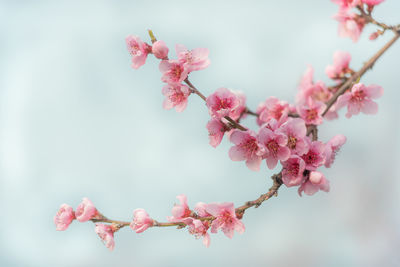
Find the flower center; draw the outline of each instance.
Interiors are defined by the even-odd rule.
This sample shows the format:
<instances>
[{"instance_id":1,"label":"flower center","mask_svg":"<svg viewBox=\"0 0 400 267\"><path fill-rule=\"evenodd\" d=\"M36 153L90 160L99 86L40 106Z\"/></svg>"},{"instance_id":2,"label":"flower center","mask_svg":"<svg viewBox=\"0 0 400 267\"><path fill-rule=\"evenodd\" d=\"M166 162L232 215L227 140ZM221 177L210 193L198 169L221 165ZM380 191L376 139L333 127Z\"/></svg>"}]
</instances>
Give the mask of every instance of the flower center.
<instances>
[{"instance_id":1,"label":"flower center","mask_svg":"<svg viewBox=\"0 0 400 267\"><path fill-rule=\"evenodd\" d=\"M292 149L292 150L296 148L297 139L293 136L289 136L288 138L288 142L287 146L291 149Z\"/></svg>"},{"instance_id":2,"label":"flower center","mask_svg":"<svg viewBox=\"0 0 400 267\"><path fill-rule=\"evenodd\" d=\"M316 110L314 109L309 109L311 110L307 110L306 113L306 119L309 121L311 121L315 119L316 117L317 119L318 114Z\"/></svg>"},{"instance_id":3,"label":"flower center","mask_svg":"<svg viewBox=\"0 0 400 267\"><path fill-rule=\"evenodd\" d=\"M258 146L254 137L251 137L251 138L240 144L239 146L245 151L246 155L247 158L251 158L256 152L258 150Z\"/></svg>"},{"instance_id":4,"label":"flower center","mask_svg":"<svg viewBox=\"0 0 400 267\"><path fill-rule=\"evenodd\" d=\"M268 142L266 146L270 152L271 152L275 155L276 155L279 147L278 143L274 140L272 140Z\"/></svg>"},{"instance_id":5,"label":"flower center","mask_svg":"<svg viewBox=\"0 0 400 267\"><path fill-rule=\"evenodd\" d=\"M359 90L357 91L352 94L352 99L353 101L362 102L365 98L365 94L363 90Z\"/></svg>"}]
</instances>

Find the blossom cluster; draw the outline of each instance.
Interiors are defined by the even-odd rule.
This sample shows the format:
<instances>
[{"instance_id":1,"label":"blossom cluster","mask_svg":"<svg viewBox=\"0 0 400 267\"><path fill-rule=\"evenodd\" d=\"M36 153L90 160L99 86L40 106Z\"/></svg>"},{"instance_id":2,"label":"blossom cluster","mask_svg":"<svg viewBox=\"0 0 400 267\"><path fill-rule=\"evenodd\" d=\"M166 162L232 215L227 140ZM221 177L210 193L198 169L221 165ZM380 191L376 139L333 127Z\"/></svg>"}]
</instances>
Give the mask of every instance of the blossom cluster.
<instances>
[{"instance_id":1,"label":"blossom cluster","mask_svg":"<svg viewBox=\"0 0 400 267\"><path fill-rule=\"evenodd\" d=\"M72 207L66 204L62 204L59 209L53 220L56 226L56 230L61 231L65 231L74 220L78 220L80 222L86 222L90 220L100 220L104 218L97 210L93 203L88 198L84 198L77 208L75 212ZM114 248L114 232L118 230L115 224L109 225L102 224L96 222L95 231L100 237L103 241L106 246L111 250Z\"/></svg>"},{"instance_id":2,"label":"blossom cluster","mask_svg":"<svg viewBox=\"0 0 400 267\"><path fill-rule=\"evenodd\" d=\"M169 49L166 45L164 41L160 40L154 42L152 46L142 41L139 37L130 35L126 39L127 48L132 56L132 67L136 69L144 64L149 53L153 53L156 58L160 59L159 69L162 73L161 80L166 84L162 89L162 94L166 97L162 106L166 109L175 108L176 111L181 112L186 108L189 94L190 95L191 91L189 87L183 83L191 72L205 69L210 63L208 57L209 51L205 48L200 48L189 50L183 45L177 44L175 48L176 50L177 59L169 59L168 56Z\"/></svg>"},{"instance_id":3,"label":"blossom cluster","mask_svg":"<svg viewBox=\"0 0 400 267\"><path fill-rule=\"evenodd\" d=\"M246 96L241 92L222 87L204 99L211 118L206 127L209 133L209 143L214 147L218 146L226 133L230 140L234 145L229 151L229 157L234 161L245 161L248 168L254 171L258 171L263 160L269 169L274 169L279 161L282 166L282 182L288 187L299 186L298 190L299 194L304 193L311 195L320 190L329 192L329 182L318 169L323 166L327 167L331 166L339 149L346 141L346 137L342 135L336 135L329 141L325 143L317 140L308 134L310 129L323 123L324 119L330 120L338 118L337 110L347 106L346 118L361 112L368 114L373 114L377 112L377 104L371 100L382 95L383 89L377 85L366 86L361 83L357 83L344 94L340 96L337 102L328 111L325 103L331 99L338 87L329 87L322 81L313 81L313 68L309 66L300 82L294 105L272 96L260 103L256 111L257 122L260 127L257 132L250 129L237 129L231 124L232 120L237 123L247 115ZM208 50L204 48L199 48L189 51L182 45L176 45L177 60L168 59L168 48L163 41L156 41L152 46L145 44L138 37L130 36L126 38L129 51L133 51L131 39L139 43L136 47L147 47L140 55L141 58L146 51L150 51L161 60L159 67L163 74L161 80L166 84L161 92L166 96L163 107L169 109L173 107L179 112L183 111L187 104L187 98L191 92L189 87L181 83L187 79L190 72L203 69L209 65ZM352 57L348 52L337 51L333 57L333 64L326 67L326 75L337 83L355 73L349 66ZM138 53L131 53L133 62L138 61Z\"/></svg>"},{"instance_id":4,"label":"blossom cluster","mask_svg":"<svg viewBox=\"0 0 400 267\"><path fill-rule=\"evenodd\" d=\"M352 12L356 7L359 10L364 14L364 7L366 4L368 13L370 14L375 6L379 4L385 0L333 0L331 1L339 5L339 11L334 17L339 23L338 32L339 36L343 37L347 37L352 38L353 42L357 42L365 26L369 21L367 21L365 16ZM376 39L383 32L379 30L370 35L370 39L372 40Z\"/></svg>"},{"instance_id":5,"label":"blossom cluster","mask_svg":"<svg viewBox=\"0 0 400 267\"><path fill-rule=\"evenodd\" d=\"M188 226L188 232L198 238L203 237L203 243L207 248L210 244L210 237L208 230L212 233L217 233L220 229L227 237L232 238L235 232L243 233L245 229L244 225L237 216L233 203L212 203L208 204L201 202L197 203L192 211L188 208L187 197L184 194L176 196L180 203L175 205L172 209L172 216L167 217L168 221L179 226ZM84 222L91 220L94 222L108 220L99 212L88 198L84 198L75 212L68 204L62 204L54 218L54 222L58 231L65 231L74 219ZM95 231L108 249L113 250L115 245L114 238L114 233L127 223L123 222L112 222L111 224L95 223ZM150 227L162 225L151 218L144 209L139 208L133 211L133 219L129 224L130 228L137 233L141 233Z\"/></svg>"},{"instance_id":6,"label":"blossom cluster","mask_svg":"<svg viewBox=\"0 0 400 267\"><path fill-rule=\"evenodd\" d=\"M244 225L237 217L233 203L212 203L208 204L200 202L195 205L194 210L190 210L187 202L187 198L184 194L176 196L180 203L179 204L175 204L172 210L172 215L166 219L171 222L181 222L188 226L189 233L194 235L197 238L203 237L203 243L207 248L210 243L210 237L208 232L209 228L211 233L216 233L220 228L227 237L232 238L235 230L240 233L243 233L245 229Z\"/></svg>"},{"instance_id":7,"label":"blossom cluster","mask_svg":"<svg viewBox=\"0 0 400 267\"><path fill-rule=\"evenodd\" d=\"M281 171L275 176L274 184L263 200L263 196L236 209L233 203L207 203L199 202L190 210L185 194L176 196L179 202L172 207L172 216L167 217L168 222L164 223L157 222L142 208L134 209L132 221L128 222L110 220L101 214L88 198L84 198L75 211L68 204L62 204L54 219L57 230L64 231L75 220L82 222L91 221L95 223L95 231L110 250L114 248L114 233L123 227L128 226L137 233L141 233L151 227L176 226L181 229L187 227L189 233L198 238L203 238L203 243L207 248L210 243L210 233L216 233L220 230L231 239L236 231L243 234L245 227L241 220L245 210L250 207L257 206L275 193L282 184L288 187L297 186L298 194L312 195L319 191L329 192L330 184L320 169L331 167L340 149L346 143L346 137L339 133L326 142L318 140L317 129L326 120L339 119L339 110L347 108L345 116L349 118L360 113L375 114L378 110L378 104L373 100L383 95L383 88L377 85L366 85L360 82L363 71L356 72L350 66L351 56L348 52L338 51L333 54L333 63L325 68L325 73L334 85L330 86L322 81L314 81L314 69L309 65L300 81L293 105L272 95L259 104L255 112L251 111L246 105L246 97L242 92L224 87L220 87L206 97L189 81L189 74L194 71L202 70L210 65L208 48L187 49L184 45L179 44L175 45L176 59L169 59L169 47L161 40L156 40L150 30L151 44L142 41L139 37L131 35L126 38L126 45L132 57L132 68L137 69L144 65L149 54L153 54L160 62L161 80L164 84L161 92L165 97L162 107L182 112L187 107L189 95L196 94L204 100L210 117L206 125L210 145L215 148L219 146L225 135L233 145L229 150L228 155L232 161L245 161L246 166L253 171L259 171L264 160L268 169L273 170L280 164ZM373 23L383 28L372 34L369 39L375 39L387 29L396 29L397 33L399 28L389 27L372 19L371 13L375 5L380 4L384 0L331 0L339 6L339 12L335 17L339 22L339 35L351 38L355 43L358 39L366 23ZM259 129L253 130L241 125L243 119L251 115L255 117ZM372 58L362 69L369 69L380 55ZM359 14L351 13L353 9L357 9Z\"/></svg>"}]
</instances>

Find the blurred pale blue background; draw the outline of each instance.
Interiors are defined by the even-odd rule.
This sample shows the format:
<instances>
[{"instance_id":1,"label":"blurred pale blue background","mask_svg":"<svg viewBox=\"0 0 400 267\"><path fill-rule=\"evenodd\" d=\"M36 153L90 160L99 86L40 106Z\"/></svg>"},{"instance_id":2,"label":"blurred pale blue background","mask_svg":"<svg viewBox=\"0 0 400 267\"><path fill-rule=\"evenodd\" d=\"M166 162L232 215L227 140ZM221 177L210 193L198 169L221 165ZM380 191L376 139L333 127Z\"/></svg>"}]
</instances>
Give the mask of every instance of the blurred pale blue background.
<instances>
[{"instance_id":1,"label":"blurred pale blue background","mask_svg":"<svg viewBox=\"0 0 400 267\"><path fill-rule=\"evenodd\" d=\"M205 47L210 49L210 68L191 75L191 80L207 95L222 86L244 91L248 98L248 105L254 108L267 97L273 95L292 102L297 84L308 63L316 67L316 79L327 80L324 74L325 66L331 63L334 50L347 50L353 55L352 67L356 69L391 37L391 32L373 43L367 40L374 27L368 26L357 44L337 36L337 23L331 17L338 9L329 0L279 1L10 1L0 2L0 255L0 266L386 266L400 266L400 171L399 94L400 42L391 48L363 79L365 84L376 83L385 87L384 97L378 100L380 110L377 116L360 115L347 120L342 111L340 120L324 124L319 131L324 141L341 132L349 138L333 168L324 172L331 182L331 192L300 198L295 189L282 188L278 198L270 200L257 210L249 210L244 219L247 232L230 240L222 234L212 235L211 246L207 249L184 230L168 229L151 229L138 236L128 228L117 233L115 252L108 252L94 232L92 223L73 223L66 232L55 232L53 217L61 203L66 202L75 208L84 196L89 197L104 214L116 219L131 220L134 208L143 207L157 220L164 220L169 213L177 195L185 192L191 206L197 202L232 201L237 205L257 197L269 188L271 171L263 164L260 173L249 171L242 162L232 162L227 155L230 144L226 140L216 149L209 146L205 125L208 119L207 109L199 98L191 97L186 111L180 114L162 109L161 81L156 59L149 58L147 64L137 71L130 68L130 57L125 47L124 39L127 34L136 34L148 41L146 30L150 28L173 49L177 42L190 48ZM388 23L400 23L400 1L388 0L376 9L376 17ZM254 118L249 118L243 123L254 126Z\"/></svg>"}]
</instances>

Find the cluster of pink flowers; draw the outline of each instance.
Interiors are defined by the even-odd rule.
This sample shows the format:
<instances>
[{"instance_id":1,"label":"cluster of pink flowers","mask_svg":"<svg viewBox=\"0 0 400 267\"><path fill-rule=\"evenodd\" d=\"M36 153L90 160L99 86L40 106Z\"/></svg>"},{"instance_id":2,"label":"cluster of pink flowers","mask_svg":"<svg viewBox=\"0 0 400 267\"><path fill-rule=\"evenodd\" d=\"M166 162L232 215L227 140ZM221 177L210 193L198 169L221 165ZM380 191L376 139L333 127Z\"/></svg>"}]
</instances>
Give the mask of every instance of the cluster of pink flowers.
<instances>
[{"instance_id":1,"label":"cluster of pink flowers","mask_svg":"<svg viewBox=\"0 0 400 267\"><path fill-rule=\"evenodd\" d=\"M56 215L54 217L54 222L56 226L56 230L61 231L65 231L74 219L78 220L80 222L86 222L90 220L94 222L99 221L106 219L102 214L100 214L94 205L89 199L85 197L82 201L77 208L75 212L72 207L66 204L62 204ZM113 250L115 245L114 238L114 233L119 230L120 226L114 223L109 224L95 223L95 231L99 236L107 248ZM143 209L136 209L134 212L134 216L133 220L130 225L131 228L138 233L141 233L149 227L153 226L153 221Z\"/></svg>"},{"instance_id":2,"label":"cluster of pink flowers","mask_svg":"<svg viewBox=\"0 0 400 267\"><path fill-rule=\"evenodd\" d=\"M163 41L159 40L154 42L152 46L142 41L139 37L130 35L126 38L126 42L128 50L132 56L132 67L136 69L144 64L149 53L152 53L157 58L161 60L159 68L162 74L161 81L167 84L162 89L162 94L166 97L162 106L166 109L175 108L176 112L181 112L186 108L189 96L191 92L191 88L183 83L191 72L205 69L210 63L208 57L209 51L205 48L197 48L189 51L184 45L177 44L175 48L176 50L177 59L169 59L168 56L169 49Z\"/></svg>"},{"instance_id":3,"label":"cluster of pink flowers","mask_svg":"<svg viewBox=\"0 0 400 267\"><path fill-rule=\"evenodd\" d=\"M377 85L365 86L358 82L344 94L340 96L337 102L325 113L327 107L326 103L331 99L338 87L329 87L322 81L313 81L314 70L310 65L301 80L294 106L273 96L260 103L256 111L257 117L257 123L260 127L257 132L249 129L243 130L232 125L232 121L237 123L246 116L246 98L243 93L225 88L219 88L205 99L211 118L206 127L209 133L209 142L211 146L216 147L220 144L226 132L233 145L229 151L229 157L234 161L244 161L249 169L259 172L261 163L265 159L268 169L274 169L280 161L282 168L282 181L288 187L299 186L298 191L300 195L303 191L310 196L319 190L329 191L329 183L321 172L317 171L322 166L328 167L332 165L335 155L347 139L342 135L337 135L326 143L312 139L307 132L311 127L321 125L325 119L329 120L338 118L338 109L347 106L346 118L361 112L368 114L373 114L377 112L377 104L371 100L382 95L383 89ZM145 47L142 53L131 53L134 58L141 58L146 51L151 51L157 58L162 59L160 69L163 74L161 80L166 83L162 91L165 96L164 107L168 109L174 107L178 111L183 111L187 104L187 99L192 89L182 83L191 71L203 69L209 65L208 49L200 48L189 51L182 45L176 45L177 60L168 60L168 49L162 41L157 41L151 46L140 42L138 37L127 37L128 48L133 39L137 48ZM333 64L326 67L326 75L339 84L355 72L350 67L351 56L348 52L338 51L333 56ZM371 7L379 3L379 1L353 0L338 1L333 1L340 5L340 12L345 13L352 8L366 4ZM360 26L360 15L353 22Z\"/></svg>"},{"instance_id":4,"label":"cluster of pink flowers","mask_svg":"<svg viewBox=\"0 0 400 267\"><path fill-rule=\"evenodd\" d=\"M383 89L377 85L365 85L358 81L348 85L359 77L350 67L351 56L348 52L339 51L333 54L333 64L326 67L325 73L336 85L329 87L322 81L314 81L314 69L309 66L300 81L294 104L289 103L272 96L259 104L255 113L246 108L246 97L242 92L220 87L207 97L201 94L189 81L188 76L191 72L201 70L209 66L208 49L200 48L189 50L183 45L176 45L176 59L168 59L169 47L162 41L156 41L150 30L153 45L143 42L138 36L127 36L126 41L128 50L132 57L132 66L135 70L145 64L148 55L152 54L160 60L159 69L162 73L161 81L165 84L161 90L165 98L163 105L165 109L175 108L176 112L181 112L186 108L190 94L195 93L205 100L210 117L206 127L208 131L210 145L215 148L220 144L225 134L233 145L229 150L228 155L232 161L243 161L250 170L259 171L264 160L268 169L275 169L279 162L281 166L280 175L274 175L274 183L269 192L256 200L248 202L236 211L233 203L207 203L199 202L190 210L186 195L177 195L179 203L172 206L172 216L167 217L168 222L160 223L151 218L145 210L140 208L134 210L132 222L124 222L111 220L102 215L88 198L84 198L75 211L68 204L62 204L54 218L57 231L65 231L74 220L81 222L91 221L95 223L95 231L108 249L113 250L115 245L114 235L120 228L128 226L137 233L141 233L151 227L160 226L177 226L181 228L187 227L188 231L197 238L203 238L203 243L207 248L210 244L210 233L217 233L219 229L229 238L233 237L235 231L242 234L246 229L241 220L245 210L250 207L259 205L264 200L263 196L272 196L282 184L288 187L297 186L298 194L312 195L319 191L329 192L330 188L329 182L321 171L322 167L331 168L337 154L346 141L346 137L340 133L326 142L318 141L317 127L327 120L337 119L341 108L347 107L346 117L349 118L360 113L376 114L379 106L373 100L383 95ZM335 17L339 22L339 35L350 37L353 41L357 41L366 23L373 22L386 30L388 27L376 22L369 16L375 6L385 0L331 0L340 6L339 12ZM249 114L255 116L258 127L257 131L246 128L238 123ZM371 35L370 39L375 39L384 32L379 30ZM359 10L360 14L350 12L355 8Z\"/></svg>"},{"instance_id":5,"label":"cluster of pink flowers","mask_svg":"<svg viewBox=\"0 0 400 267\"><path fill-rule=\"evenodd\" d=\"M282 181L287 187L298 186L299 195L303 192L309 195L315 194L318 190L329 191L329 182L321 172L317 171L322 166L329 168L332 164L340 148L346 141L346 137L339 134L326 143L312 139L307 133L308 128L322 124L324 118L329 120L338 118L338 110L346 105L348 110L346 117L357 114L361 111L366 114L373 114L377 112L377 104L371 100L380 97L383 93L383 89L377 85L365 86L361 83L356 84L345 92L323 117L327 101L331 98L337 89L328 87L323 81L313 82L313 69L310 65L300 82L295 105L290 104L275 97L269 97L257 107L257 122L260 127L258 132L248 129L244 131L230 128L226 116L238 121L245 111L245 97L240 93L236 93L225 88L218 89L205 100L212 119L207 125L210 138L210 144L215 147L222 141L225 132L228 132L230 142L234 144L229 151L229 157L234 161L244 161L249 169L259 172L261 163L265 159L268 169L274 169L280 161L282 167ZM351 58L350 53L339 51L333 55L333 65L326 66L326 74L336 82L349 77L354 72L349 66Z\"/></svg>"},{"instance_id":6,"label":"cluster of pink flowers","mask_svg":"<svg viewBox=\"0 0 400 267\"><path fill-rule=\"evenodd\" d=\"M232 238L235 232L243 233L245 229L244 225L237 217L233 203L212 203L208 204L200 202L195 205L194 210L190 210L187 202L187 198L184 194L176 196L180 203L175 205L172 209L172 215L166 219L173 223L181 223L188 228L189 233L193 235L197 238L203 237L203 243L207 248L210 244L210 237L208 230L212 233L216 233L221 229L227 237ZM105 217L99 213L91 201L87 198L84 198L74 213L73 208L66 204L62 204L54 218L54 222L56 226L56 230L65 231L75 218L82 223L91 220L95 222L95 231L108 249L113 250L115 245L114 238L114 233L118 231L122 226L117 221L110 224L96 223L99 221L110 221ZM139 208L133 211L133 219L129 225L131 229L137 233L141 233L158 223L152 219L144 209Z\"/></svg>"},{"instance_id":7,"label":"cluster of pink flowers","mask_svg":"<svg viewBox=\"0 0 400 267\"><path fill-rule=\"evenodd\" d=\"M369 22L365 20L363 16L350 11L354 8L358 8L364 10L364 5L366 5L368 12L372 12L374 6L379 4L385 0L333 0L331 1L339 5L339 11L334 17L339 23L338 32L339 36L343 37L347 37L352 38L353 42L357 42L363 30L365 25L365 24ZM380 32L376 32L370 35L370 39L372 40L377 38Z\"/></svg>"},{"instance_id":8,"label":"cluster of pink flowers","mask_svg":"<svg viewBox=\"0 0 400 267\"><path fill-rule=\"evenodd\" d=\"M77 220L80 222L85 222L97 217L99 214L97 210L91 201L87 198L83 198L83 201L80 203L75 212L69 205L65 204L61 205L59 210L54 218L54 222L56 226L56 230L61 231L66 230L73 220Z\"/></svg>"},{"instance_id":9,"label":"cluster of pink flowers","mask_svg":"<svg viewBox=\"0 0 400 267\"><path fill-rule=\"evenodd\" d=\"M208 204L200 202L195 205L194 210L190 210L187 202L187 198L184 194L176 196L180 203L179 204L175 204L172 210L172 216L167 218L170 222L181 222L188 226L189 233L194 235L197 238L203 237L203 243L207 248L210 243L210 236L208 232L209 228L211 233L217 233L220 228L227 237L232 238L235 230L239 233L243 233L245 229L244 224L237 217L233 203L212 203ZM211 216L215 217L211 220L210 220Z\"/></svg>"}]
</instances>

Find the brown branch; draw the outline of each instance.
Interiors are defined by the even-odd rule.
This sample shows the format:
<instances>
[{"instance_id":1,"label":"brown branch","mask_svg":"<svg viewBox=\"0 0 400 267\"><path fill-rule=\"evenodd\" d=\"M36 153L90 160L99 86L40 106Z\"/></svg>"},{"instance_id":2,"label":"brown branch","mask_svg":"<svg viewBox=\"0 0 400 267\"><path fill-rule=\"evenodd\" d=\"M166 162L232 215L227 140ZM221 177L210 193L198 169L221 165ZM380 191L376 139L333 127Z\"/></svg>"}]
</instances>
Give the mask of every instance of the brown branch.
<instances>
[{"instance_id":1,"label":"brown branch","mask_svg":"<svg viewBox=\"0 0 400 267\"><path fill-rule=\"evenodd\" d=\"M399 25L395 26L387 25L387 24L376 21L371 15L371 14L365 12L364 8L361 6L357 6L358 11L359 9L360 14L359 14L367 23L371 23L376 25L382 28L384 31L389 30L395 31L395 32L399 30Z\"/></svg>"},{"instance_id":2,"label":"brown branch","mask_svg":"<svg viewBox=\"0 0 400 267\"><path fill-rule=\"evenodd\" d=\"M257 199L252 201L248 201L243 205L235 209L237 217L241 220L246 210L252 207L258 208L264 201L266 201L272 197L277 195L278 190L282 184L282 176L280 171L279 173L272 176L273 184L267 193L263 194ZM130 222L109 219L100 213L94 218L90 220L94 223L99 222L103 222L113 224L118 227L118 229L125 227L130 225ZM153 223L152 227L170 227L175 226L180 229L186 227L186 224L182 222L159 222L153 219ZM217 218L213 216L203 217L199 217L194 213L192 212L191 216L202 221L209 221L211 222Z\"/></svg>"},{"instance_id":3,"label":"brown branch","mask_svg":"<svg viewBox=\"0 0 400 267\"><path fill-rule=\"evenodd\" d=\"M350 77L336 92L326 103L326 108L322 114L323 117L329 110L336 101L338 97L344 93L355 81L364 75L366 71L373 67L373 66L378 59L395 43L400 36L400 32L396 32L394 37L387 43L374 55L367 61L361 69Z\"/></svg>"}]
</instances>

